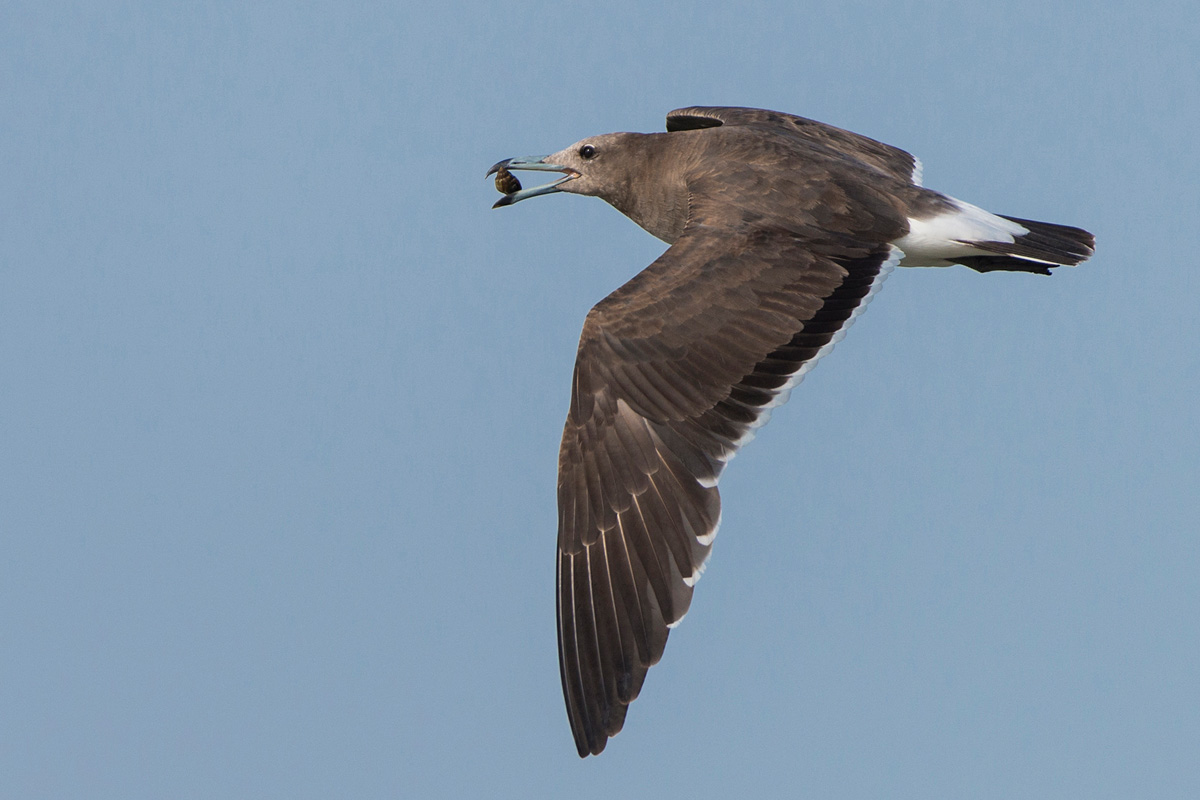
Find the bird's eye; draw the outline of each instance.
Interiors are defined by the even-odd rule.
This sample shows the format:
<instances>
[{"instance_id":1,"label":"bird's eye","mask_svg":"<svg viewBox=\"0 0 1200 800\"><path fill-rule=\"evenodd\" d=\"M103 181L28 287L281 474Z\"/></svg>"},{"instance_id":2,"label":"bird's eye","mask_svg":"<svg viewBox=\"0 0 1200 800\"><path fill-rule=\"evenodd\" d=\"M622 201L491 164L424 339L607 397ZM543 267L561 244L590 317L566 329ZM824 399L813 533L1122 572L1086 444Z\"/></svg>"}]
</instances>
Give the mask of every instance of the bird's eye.
<instances>
[{"instance_id":1,"label":"bird's eye","mask_svg":"<svg viewBox=\"0 0 1200 800\"><path fill-rule=\"evenodd\" d=\"M585 159L592 159L596 154L596 148L590 144L586 144L581 146L578 152L581 157Z\"/></svg>"}]
</instances>

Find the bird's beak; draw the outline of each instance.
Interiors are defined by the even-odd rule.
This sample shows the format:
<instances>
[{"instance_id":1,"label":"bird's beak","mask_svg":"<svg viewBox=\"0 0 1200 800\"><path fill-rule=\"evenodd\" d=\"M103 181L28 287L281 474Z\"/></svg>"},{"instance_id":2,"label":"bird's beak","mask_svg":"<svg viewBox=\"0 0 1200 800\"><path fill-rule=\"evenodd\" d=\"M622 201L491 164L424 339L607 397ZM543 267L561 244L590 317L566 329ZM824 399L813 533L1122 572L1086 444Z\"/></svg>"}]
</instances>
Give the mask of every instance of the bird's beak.
<instances>
[{"instance_id":1,"label":"bird's beak","mask_svg":"<svg viewBox=\"0 0 1200 800\"><path fill-rule=\"evenodd\" d=\"M560 172L565 176L551 183L529 188L521 188L519 182L510 175L507 179L516 186L516 191L506 191L504 178L497 177L497 188L505 194L494 204L493 208L509 205L531 197L562 191L559 186L578 177L579 173L568 167L546 162L546 156L528 156L526 157L505 159L492 166L487 173L488 177L503 170L506 174L509 170L528 170Z\"/></svg>"}]
</instances>

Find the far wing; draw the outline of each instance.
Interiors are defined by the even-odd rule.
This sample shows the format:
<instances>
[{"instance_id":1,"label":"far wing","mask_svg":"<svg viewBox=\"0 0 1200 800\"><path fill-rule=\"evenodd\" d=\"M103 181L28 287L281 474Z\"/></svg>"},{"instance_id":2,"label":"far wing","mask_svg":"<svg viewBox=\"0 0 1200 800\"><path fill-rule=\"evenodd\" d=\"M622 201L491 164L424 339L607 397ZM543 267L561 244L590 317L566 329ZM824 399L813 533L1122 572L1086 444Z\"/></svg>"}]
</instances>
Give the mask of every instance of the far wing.
<instances>
[{"instance_id":1,"label":"far wing","mask_svg":"<svg viewBox=\"0 0 1200 800\"><path fill-rule=\"evenodd\" d=\"M803 117L761 109L734 107L690 107L672 111L667 116L667 131L671 132L729 125L760 125L783 129L794 135L852 156L860 161L906 182L920 183L920 163L915 157L903 150L856 133Z\"/></svg>"}]
</instances>

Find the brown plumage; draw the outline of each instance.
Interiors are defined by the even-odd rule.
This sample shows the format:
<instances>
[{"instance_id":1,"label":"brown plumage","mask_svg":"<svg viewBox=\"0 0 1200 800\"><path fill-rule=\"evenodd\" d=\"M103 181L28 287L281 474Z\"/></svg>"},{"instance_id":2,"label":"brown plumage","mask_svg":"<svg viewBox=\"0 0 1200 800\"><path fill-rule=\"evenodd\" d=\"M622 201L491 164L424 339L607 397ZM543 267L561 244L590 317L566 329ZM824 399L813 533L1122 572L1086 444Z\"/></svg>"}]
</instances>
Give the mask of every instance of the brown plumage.
<instances>
[{"instance_id":1,"label":"brown plumage","mask_svg":"<svg viewBox=\"0 0 1200 800\"><path fill-rule=\"evenodd\" d=\"M799 117L754 108L687 108L669 113L665 134L618 133L590 138L546 158L504 160L494 167L498 180L509 168L561 172L558 182L505 194L498 206L557 190L599 196L671 246L661 257L590 310L582 331L560 452L557 592L560 668L568 714L579 755L598 754L618 731L651 666L662 656L670 627L682 620L711 548L721 512L716 483L726 462L823 353L835 343L893 266L939 266L960 262L983 272L998 269L1048 273L1054 265L1079 263L1092 253L1092 235L1079 229L998 216L919 186L919 165L910 154L865 137Z\"/></svg>"}]
</instances>

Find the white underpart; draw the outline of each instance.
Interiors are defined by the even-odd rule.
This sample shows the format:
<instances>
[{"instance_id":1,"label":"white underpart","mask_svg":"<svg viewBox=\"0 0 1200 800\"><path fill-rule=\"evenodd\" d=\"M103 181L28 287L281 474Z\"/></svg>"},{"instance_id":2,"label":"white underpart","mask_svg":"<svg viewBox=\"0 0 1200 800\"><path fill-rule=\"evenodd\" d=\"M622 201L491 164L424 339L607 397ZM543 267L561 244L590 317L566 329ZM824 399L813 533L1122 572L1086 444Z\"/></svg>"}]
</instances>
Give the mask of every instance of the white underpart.
<instances>
[{"instance_id":1,"label":"white underpart","mask_svg":"<svg viewBox=\"0 0 1200 800\"><path fill-rule=\"evenodd\" d=\"M903 259L899 262L900 266L950 266L956 258L975 255L995 255L995 253L963 244L968 241L982 241L1004 243L1013 243L1017 237L1029 233L1028 229L1010 220L1000 217L972 204L952 198L947 198L955 205L954 209L926 219L909 219L909 233L892 243L903 251Z\"/></svg>"}]
</instances>

